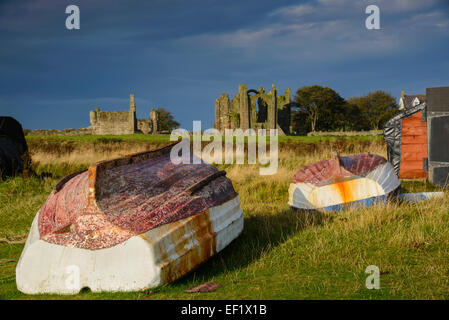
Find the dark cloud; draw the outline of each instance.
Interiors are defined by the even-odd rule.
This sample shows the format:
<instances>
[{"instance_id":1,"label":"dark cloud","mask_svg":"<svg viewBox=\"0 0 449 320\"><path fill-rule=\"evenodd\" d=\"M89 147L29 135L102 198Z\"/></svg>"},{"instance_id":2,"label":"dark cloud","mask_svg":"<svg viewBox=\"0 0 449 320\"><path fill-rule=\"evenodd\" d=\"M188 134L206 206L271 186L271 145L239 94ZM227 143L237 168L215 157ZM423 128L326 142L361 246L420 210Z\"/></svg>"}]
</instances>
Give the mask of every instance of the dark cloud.
<instances>
[{"instance_id":1,"label":"dark cloud","mask_svg":"<svg viewBox=\"0 0 449 320\"><path fill-rule=\"evenodd\" d=\"M0 37L2 44L0 55L0 114L14 115L28 128L62 128L88 126L88 110L97 107L115 109L126 108L129 93L136 94L138 115L146 118L151 107L162 106L172 111L184 127L190 129L192 120L203 120L206 126L212 126L214 99L223 92L235 93L240 82L252 87L270 87L273 82L282 90L290 86L294 90L303 85L320 84L331 86L345 96L361 94L371 90L384 89L397 95L401 89L422 93L426 86L444 85L449 68L447 53L449 12L445 1L390 0L366 1L333 0L297 1L274 1L170 0L97 1L33 0L33 1L0 1ZM381 7L381 30L369 31L364 28L364 9L368 3ZM65 27L65 7L71 4L79 5L81 13L81 29L69 31Z\"/></svg>"}]
</instances>

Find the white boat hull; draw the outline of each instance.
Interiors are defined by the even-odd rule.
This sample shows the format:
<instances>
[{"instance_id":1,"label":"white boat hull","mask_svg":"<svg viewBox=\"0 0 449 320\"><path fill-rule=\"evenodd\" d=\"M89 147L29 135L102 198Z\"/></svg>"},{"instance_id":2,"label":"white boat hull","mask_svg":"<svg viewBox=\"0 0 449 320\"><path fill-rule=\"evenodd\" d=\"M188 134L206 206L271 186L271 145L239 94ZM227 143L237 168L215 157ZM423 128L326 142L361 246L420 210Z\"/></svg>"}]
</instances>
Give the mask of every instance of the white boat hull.
<instances>
[{"instance_id":1,"label":"white boat hull","mask_svg":"<svg viewBox=\"0 0 449 320\"><path fill-rule=\"evenodd\" d=\"M376 203L380 201L384 201L389 194L398 189L401 183L395 174L392 167L389 163L385 163L374 170L364 177L353 177L342 181L330 183L318 186L310 183L291 183L289 189L289 200L288 204L292 207L301 209L336 210L341 210L350 205L357 205L368 206Z\"/></svg>"}]
</instances>

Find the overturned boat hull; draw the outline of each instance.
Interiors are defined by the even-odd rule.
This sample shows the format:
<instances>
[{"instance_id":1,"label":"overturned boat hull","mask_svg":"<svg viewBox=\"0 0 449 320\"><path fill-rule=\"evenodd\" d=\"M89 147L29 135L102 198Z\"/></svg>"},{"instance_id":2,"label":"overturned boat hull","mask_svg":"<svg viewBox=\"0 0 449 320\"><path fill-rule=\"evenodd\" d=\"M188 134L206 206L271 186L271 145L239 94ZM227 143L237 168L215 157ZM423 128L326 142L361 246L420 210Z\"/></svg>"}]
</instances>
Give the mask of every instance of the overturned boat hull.
<instances>
[{"instance_id":1,"label":"overturned boat hull","mask_svg":"<svg viewBox=\"0 0 449 320\"><path fill-rule=\"evenodd\" d=\"M399 192L400 182L395 173L392 166L382 157L376 155L366 154L360 154L347 157L340 157L318 162L302 169L297 172L289 188L289 205L294 208L312 210L339 211L352 206L369 206L381 202L385 202L388 197Z\"/></svg>"}]
</instances>

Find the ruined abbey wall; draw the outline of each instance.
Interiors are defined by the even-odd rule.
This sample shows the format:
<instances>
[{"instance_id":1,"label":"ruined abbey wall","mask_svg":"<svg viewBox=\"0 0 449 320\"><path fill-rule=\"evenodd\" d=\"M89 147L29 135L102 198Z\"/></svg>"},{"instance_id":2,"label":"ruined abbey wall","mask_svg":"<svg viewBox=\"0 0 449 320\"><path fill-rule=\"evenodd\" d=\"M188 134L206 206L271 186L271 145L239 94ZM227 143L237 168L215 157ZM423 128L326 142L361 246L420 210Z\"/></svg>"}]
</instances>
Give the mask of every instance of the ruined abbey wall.
<instances>
[{"instance_id":1,"label":"ruined abbey wall","mask_svg":"<svg viewBox=\"0 0 449 320\"><path fill-rule=\"evenodd\" d=\"M92 134L100 135L111 134L117 135L126 134L143 133L147 134L151 133L153 134L158 132L159 125L158 124L159 119L158 114L154 109L151 109L150 114L150 119L136 119L136 108L133 93L130 96L130 104L129 111L102 111L98 108L90 113L91 130Z\"/></svg>"},{"instance_id":2,"label":"ruined abbey wall","mask_svg":"<svg viewBox=\"0 0 449 320\"><path fill-rule=\"evenodd\" d=\"M65 136L88 135L106 135L111 134L115 135L141 133L148 134L155 134L160 133L159 113L153 109L150 110L150 115L149 119L136 119L136 108L133 93L130 96L130 107L129 111L101 111L98 107L96 110L90 111L90 118L91 126L77 129L72 128L60 130L58 129L43 130L39 129L35 130L24 130L26 135L43 136Z\"/></svg>"},{"instance_id":3,"label":"ruined abbey wall","mask_svg":"<svg viewBox=\"0 0 449 320\"><path fill-rule=\"evenodd\" d=\"M239 91L230 101L229 94L223 94L215 100L215 122L214 127L224 134L225 129L233 129L240 128L244 130L251 128L255 130L260 129L278 129L278 135L288 135L291 131L291 91L289 87L285 92L283 96L278 96L275 86L273 84L271 91L266 93L264 87L261 87L257 90L252 89L248 90L245 84L239 85Z\"/></svg>"},{"instance_id":4,"label":"ruined abbey wall","mask_svg":"<svg viewBox=\"0 0 449 320\"><path fill-rule=\"evenodd\" d=\"M102 111L98 109L90 112L90 116L92 129L92 133L97 135L112 134L131 134L135 133L137 128L136 123L135 112L125 111Z\"/></svg>"},{"instance_id":5,"label":"ruined abbey wall","mask_svg":"<svg viewBox=\"0 0 449 320\"><path fill-rule=\"evenodd\" d=\"M150 119L137 119L137 131L141 133L148 134L156 133L160 131L159 124L159 116L158 112L151 108L150 113Z\"/></svg>"}]
</instances>

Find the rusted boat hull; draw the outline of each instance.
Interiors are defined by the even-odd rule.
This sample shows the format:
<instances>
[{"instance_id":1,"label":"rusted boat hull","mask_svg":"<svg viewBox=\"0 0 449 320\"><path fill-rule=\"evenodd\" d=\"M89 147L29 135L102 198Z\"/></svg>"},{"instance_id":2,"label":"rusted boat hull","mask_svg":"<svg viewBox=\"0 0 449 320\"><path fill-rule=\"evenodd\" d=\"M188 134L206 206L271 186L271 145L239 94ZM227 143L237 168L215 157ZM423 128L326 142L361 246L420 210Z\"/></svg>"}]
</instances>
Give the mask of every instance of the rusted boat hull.
<instances>
[{"instance_id":1,"label":"rusted boat hull","mask_svg":"<svg viewBox=\"0 0 449 320\"><path fill-rule=\"evenodd\" d=\"M396 175L392 166L384 158L374 155L356 155L355 158L347 157L340 157L340 159L332 159L308 166L297 172L296 177L289 187L289 205L295 208L311 210L340 211L352 206L368 206L384 202L391 195L397 193L400 186L400 182Z\"/></svg>"},{"instance_id":2,"label":"rusted boat hull","mask_svg":"<svg viewBox=\"0 0 449 320\"><path fill-rule=\"evenodd\" d=\"M22 256L18 264L16 275L17 286L20 291L29 294L49 293L68 294L77 294L82 288L87 287L94 292L109 291L137 291L169 283L181 277L224 248L242 232L244 223L239 199L237 197L221 205L213 207L202 213L155 228L133 237L115 247L96 250L83 249L52 244L40 239L36 216Z\"/></svg>"}]
</instances>

